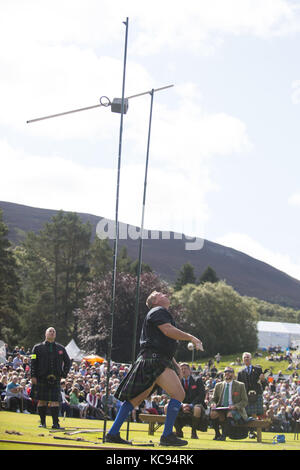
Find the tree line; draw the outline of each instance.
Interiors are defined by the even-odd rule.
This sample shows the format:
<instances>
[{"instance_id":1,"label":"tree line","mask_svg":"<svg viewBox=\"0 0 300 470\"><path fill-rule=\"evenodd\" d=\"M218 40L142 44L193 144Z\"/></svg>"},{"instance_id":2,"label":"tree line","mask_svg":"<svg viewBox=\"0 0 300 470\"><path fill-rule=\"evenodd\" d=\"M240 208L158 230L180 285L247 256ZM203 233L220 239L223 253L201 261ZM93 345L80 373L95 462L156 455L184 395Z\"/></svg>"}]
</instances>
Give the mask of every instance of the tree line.
<instances>
[{"instance_id":1,"label":"tree line","mask_svg":"<svg viewBox=\"0 0 300 470\"><path fill-rule=\"evenodd\" d=\"M0 213L0 339L11 345L19 344L29 348L41 340L47 327L52 326L56 328L58 341L66 345L73 337L84 350L106 355L110 332L110 318L113 251L108 240L92 239L92 228L90 223L83 223L77 214L60 211L37 233L29 232L21 245L13 248L8 239L8 230ZM126 248L122 246L117 257L116 297L112 350L112 359L118 361L130 361L133 342L138 341L143 320L147 311L145 300L152 290L161 290L170 294L172 298L172 311L178 327L190 332L203 339L205 355L234 353L243 350L255 350L257 346L256 324L258 319L287 316L289 321L299 321L300 312L239 295L233 288L218 278L213 268L208 267L197 280L192 266L188 263L182 267L173 286L163 280L146 264L142 263L137 328L137 335L134 331L134 322L138 260L133 260L128 256ZM177 351L180 359L187 358L189 354L183 342Z\"/></svg>"}]
</instances>

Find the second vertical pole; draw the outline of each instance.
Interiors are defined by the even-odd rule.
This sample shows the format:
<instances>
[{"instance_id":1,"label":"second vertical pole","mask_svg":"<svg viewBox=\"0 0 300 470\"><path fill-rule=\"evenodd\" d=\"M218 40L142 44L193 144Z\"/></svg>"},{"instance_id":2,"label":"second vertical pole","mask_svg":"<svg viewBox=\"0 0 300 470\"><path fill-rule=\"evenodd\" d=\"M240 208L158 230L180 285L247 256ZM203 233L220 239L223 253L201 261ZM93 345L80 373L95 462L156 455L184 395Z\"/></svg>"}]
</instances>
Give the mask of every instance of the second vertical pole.
<instances>
[{"instance_id":1,"label":"second vertical pole","mask_svg":"<svg viewBox=\"0 0 300 470\"><path fill-rule=\"evenodd\" d=\"M139 251L137 276L136 291L135 309L134 324L133 332L132 351L132 364L134 363L136 354L136 341L137 327L139 311L140 283L142 264L143 237L146 197L148 170L149 157L150 143L151 132L152 118L153 102L154 94L154 89L152 89L150 93L151 97L150 108L149 124L148 131L147 148L146 157L145 172L144 181L143 200L142 205L142 215L140 233ZM126 439L128 440L129 434L129 430L130 416L127 422L127 435Z\"/></svg>"}]
</instances>

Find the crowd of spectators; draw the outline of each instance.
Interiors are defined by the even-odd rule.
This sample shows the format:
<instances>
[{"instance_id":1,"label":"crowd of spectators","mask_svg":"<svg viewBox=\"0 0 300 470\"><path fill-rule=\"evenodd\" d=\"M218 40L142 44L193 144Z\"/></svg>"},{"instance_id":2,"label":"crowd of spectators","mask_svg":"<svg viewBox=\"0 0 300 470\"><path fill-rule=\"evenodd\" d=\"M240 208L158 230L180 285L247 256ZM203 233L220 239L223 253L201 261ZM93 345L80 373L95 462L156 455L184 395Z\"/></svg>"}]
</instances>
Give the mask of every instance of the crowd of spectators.
<instances>
[{"instance_id":1,"label":"crowd of spectators","mask_svg":"<svg viewBox=\"0 0 300 470\"><path fill-rule=\"evenodd\" d=\"M129 371L130 365L113 363L111 365L108 383L108 395L106 395L107 381L107 362L90 364L86 361L72 362L72 366L67 377L61 380L61 393L60 416L75 417L86 419L104 419L106 412L108 419L114 420L121 404L114 396L114 392L122 379ZM266 373L263 396L264 412L262 419L270 419L272 424L270 430L276 432L295 432L297 423L300 419L300 378L297 372L300 360L300 354L296 352L269 351L268 361L275 361L274 356L279 357L281 361L286 361L283 371L289 373L285 374L281 371L273 376L271 372ZM30 372L30 352L16 346L13 351L7 353L6 362L0 365L0 387L1 407L11 411L37 414L37 404L30 396L31 387ZM201 376L206 390L206 401L209 401L216 383L223 380L223 372L219 365L220 359L218 356L203 365L192 365L192 374ZM139 423L139 413L164 414L167 406L169 397L161 390L156 392L149 399L144 401L140 406L132 411L131 420ZM241 365L238 357L236 361L230 365ZM292 363L293 369L289 368Z\"/></svg>"}]
</instances>

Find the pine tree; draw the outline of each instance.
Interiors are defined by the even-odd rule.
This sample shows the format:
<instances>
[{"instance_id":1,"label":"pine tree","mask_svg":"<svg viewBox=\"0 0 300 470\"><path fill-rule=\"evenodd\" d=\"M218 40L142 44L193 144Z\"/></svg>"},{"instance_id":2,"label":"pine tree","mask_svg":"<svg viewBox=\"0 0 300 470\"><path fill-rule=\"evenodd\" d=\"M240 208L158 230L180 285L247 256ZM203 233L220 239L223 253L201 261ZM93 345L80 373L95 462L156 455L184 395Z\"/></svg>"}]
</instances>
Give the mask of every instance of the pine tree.
<instances>
[{"instance_id":1,"label":"pine tree","mask_svg":"<svg viewBox=\"0 0 300 470\"><path fill-rule=\"evenodd\" d=\"M18 274L18 270L16 260L10 243L7 237L8 232L8 228L3 221L3 214L0 209L0 339L9 344L17 343L18 339L18 332L20 331L18 303L20 291L20 282Z\"/></svg>"},{"instance_id":2,"label":"pine tree","mask_svg":"<svg viewBox=\"0 0 300 470\"><path fill-rule=\"evenodd\" d=\"M200 277L199 279L199 283L202 284L206 283L207 282L215 283L219 281L218 277L217 277L216 273L212 267L208 266Z\"/></svg>"},{"instance_id":3,"label":"pine tree","mask_svg":"<svg viewBox=\"0 0 300 470\"><path fill-rule=\"evenodd\" d=\"M187 263L182 266L174 286L175 291L177 291L181 290L184 285L189 284L195 284L196 280L196 278L194 272L194 267L189 263Z\"/></svg>"},{"instance_id":4,"label":"pine tree","mask_svg":"<svg viewBox=\"0 0 300 470\"><path fill-rule=\"evenodd\" d=\"M65 342L76 333L76 324L73 313L74 309L79 307L81 300L86 294L86 286L89 279L89 267L88 262L91 233L91 224L83 224L77 214L60 211L52 219L50 223L46 223L43 229L37 234L29 232L23 246L22 264L23 272L23 294L24 328L27 333L27 342L36 342L47 327L51 326L55 327L60 342Z\"/></svg>"}]
</instances>

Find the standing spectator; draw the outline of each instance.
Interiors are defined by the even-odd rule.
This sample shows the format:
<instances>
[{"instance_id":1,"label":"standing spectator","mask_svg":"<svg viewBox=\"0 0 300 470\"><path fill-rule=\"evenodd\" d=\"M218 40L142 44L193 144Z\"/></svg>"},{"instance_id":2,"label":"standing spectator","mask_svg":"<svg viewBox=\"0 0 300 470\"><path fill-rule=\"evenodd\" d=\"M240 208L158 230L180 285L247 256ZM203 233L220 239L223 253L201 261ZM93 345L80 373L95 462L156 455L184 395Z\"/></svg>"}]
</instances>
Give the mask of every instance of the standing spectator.
<instances>
[{"instance_id":1,"label":"standing spectator","mask_svg":"<svg viewBox=\"0 0 300 470\"><path fill-rule=\"evenodd\" d=\"M239 371L237 376L237 380L244 383L245 385L248 398L248 404L246 410L248 416L255 417L260 416L264 414L263 405L263 396L262 396L264 388L267 384L266 380L261 367L257 365L253 366L251 363L252 357L249 352L244 352L242 356L243 361L245 365L245 368ZM250 431L249 436L251 438L256 437L254 432Z\"/></svg>"},{"instance_id":2,"label":"standing spectator","mask_svg":"<svg viewBox=\"0 0 300 470\"><path fill-rule=\"evenodd\" d=\"M51 327L45 331L45 341L34 346L32 351L31 360L31 379L33 386L36 386L36 391L32 388L32 398L39 400L38 405L38 410L41 421L41 427L46 427L46 419L47 405L49 402L53 423L53 428L58 429L60 428L58 416L59 416L59 403L61 395L60 381L62 377L66 377L71 367L71 361L65 348L61 345L55 342L56 336L55 328Z\"/></svg>"},{"instance_id":3,"label":"standing spectator","mask_svg":"<svg viewBox=\"0 0 300 470\"><path fill-rule=\"evenodd\" d=\"M218 352L215 356L215 357L217 364L218 365L219 365L221 358L220 352L219 354Z\"/></svg>"}]
</instances>

